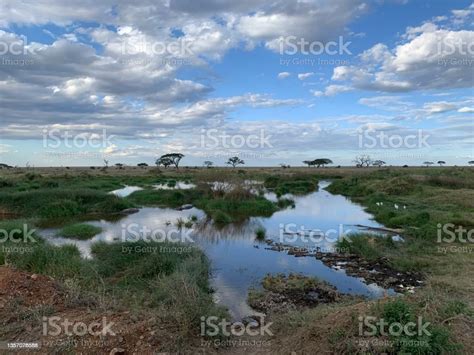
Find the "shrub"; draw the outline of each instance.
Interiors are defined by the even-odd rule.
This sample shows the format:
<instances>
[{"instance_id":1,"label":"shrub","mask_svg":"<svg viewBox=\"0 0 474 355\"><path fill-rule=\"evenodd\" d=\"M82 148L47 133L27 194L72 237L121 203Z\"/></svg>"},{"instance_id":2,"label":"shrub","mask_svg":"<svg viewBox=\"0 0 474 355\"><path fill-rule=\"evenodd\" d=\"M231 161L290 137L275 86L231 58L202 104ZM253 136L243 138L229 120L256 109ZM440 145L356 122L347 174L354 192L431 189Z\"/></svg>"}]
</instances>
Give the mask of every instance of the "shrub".
<instances>
[{"instance_id":1,"label":"shrub","mask_svg":"<svg viewBox=\"0 0 474 355\"><path fill-rule=\"evenodd\" d=\"M261 227L259 227L256 231L255 233L256 237L256 239L260 240L264 240L266 236L266 232L265 228Z\"/></svg>"}]
</instances>

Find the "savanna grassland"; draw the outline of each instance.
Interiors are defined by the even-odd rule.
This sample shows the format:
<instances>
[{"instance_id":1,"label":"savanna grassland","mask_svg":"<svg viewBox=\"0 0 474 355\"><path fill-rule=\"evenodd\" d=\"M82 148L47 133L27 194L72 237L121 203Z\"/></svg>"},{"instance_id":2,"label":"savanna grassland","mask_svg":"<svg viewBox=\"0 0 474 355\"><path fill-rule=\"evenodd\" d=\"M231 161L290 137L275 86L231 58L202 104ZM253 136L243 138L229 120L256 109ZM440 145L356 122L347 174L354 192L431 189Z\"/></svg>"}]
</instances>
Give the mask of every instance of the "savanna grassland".
<instances>
[{"instance_id":1,"label":"savanna grassland","mask_svg":"<svg viewBox=\"0 0 474 355\"><path fill-rule=\"evenodd\" d=\"M465 167L421 168L210 168L194 168L166 169L125 167L121 169L62 168L6 169L0 171L0 230L33 229L54 225L61 228L61 234L72 239L86 240L100 232L100 228L82 224L84 220L97 218L120 219L124 210L149 206L176 208L189 203L202 210L218 226L260 216L269 216L279 210L291 207L292 201L282 197L286 194L304 195L315 190L319 180L332 180L327 191L345 196L365 207L377 221L390 228L402 231L404 242L396 242L370 234L353 236L352 243L342 242L341 247L364 260L385 260L395 271L422 273L423 280L414 292L407 292L400 297L387 297L373 302L356 298L342 298L335 302L268 314L273 323L273 336L265 336L268 347L205 347L200 336L200 319L204 316L228 317L226 310L214 304L209 280L211 265L202 250L192 247L187 253L123 253L123 246L150 247L150 243L137 242L97 243L92 246L92 259L84 259L75 245L55 246L48 243L36 232L20 241L3 240L0 252L0 323L0 340L40 340L51 345L47 351L65 352L77 349L90 352L91 343L74 344L66 335L59 340L41 336L42 317L56 315L86 322L106 316L117 324L119 335L105 338L93 349L106 353L114 350L128 353L158 351L177 352L282 353L409 353L432 354L474 352L474 242L463 239L474 226L474 169ZM421 317L429 324L430 336L395 337L378 333L369 339L360 335L360 317L373 316L404 324ZM306 289L321 289L321 285L294 277L286 285L277 275L261 281L272 291L296 293ZM261 192L251 192L245 185L244 180L257 180L279 197L277 201L267 200ZM188 190L155 190L152 185L160 183L172 186L178 181L193 183L195 187ZM108 193L125 185L143 187L124 199ZM233 188L211 189L208 184L215 181L231 182ZM456 232L454 238L441 229L447 225L466 232Z\"/></svg>"}]
</instances>

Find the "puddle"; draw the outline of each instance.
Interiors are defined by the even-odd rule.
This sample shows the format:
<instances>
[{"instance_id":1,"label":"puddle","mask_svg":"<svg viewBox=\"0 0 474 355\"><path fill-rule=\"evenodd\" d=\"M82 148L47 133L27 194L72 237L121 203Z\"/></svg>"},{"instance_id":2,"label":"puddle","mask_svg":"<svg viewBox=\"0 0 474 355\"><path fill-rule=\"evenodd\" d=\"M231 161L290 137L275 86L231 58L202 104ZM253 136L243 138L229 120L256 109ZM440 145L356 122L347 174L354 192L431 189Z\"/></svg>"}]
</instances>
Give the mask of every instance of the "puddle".
<instances>
[{"instance_id":1,"label":"puddle","mask_svg":"<svg viewBox=\"0 0 474 355\"><path fill-rule=\"evenodd\" d=\"M182 181L178 181L174 184L176 185L169 185L166 183L162 183L153 185L153 186L155 189L172 190L178 189L179 190L183 190L195 188L196 186L195 184L183 182Z\"/></svg>"},{"instance_id":2,"label":"puddle","mask_svg":"<svg viewBox=\"0 0 474 355\"><path fill-rule=\"evenodd\" d=\"M120 197L126 197L136 191L143 190L143 188L136 186L125 186L125 187L120 189L114 190L109 193L114 194Z\"/></svg>"},{"instance_id":3,"label":"puddle","mask_svg":"<svg viewBox=\"0 0 474 355\"><path fill-rule=\"evenodd\" d=\"M362 207L342 196L329 194L324 188L328 186L329 182L320 182L319 191L303 196L291 196L295 202L295 207L279 211L267 218L252 218L241 224L232 224L220 230L215 229L211 223L199 223L200 227L194 226L192 231L183 227L183 232L190 232L195 245L201 247L211 261L212 271L211 282L215 292L216 301L228 307L233 317L239 319L255 313L246 303L249 287L258 287L262 278L269 273L298 273L319 278L336 287L339 292L375 298L383 296L385 290L375 284L367 285L359 278L348 276L343 269L336 270L327 266L315 258L294 256L266 249L266 243L255 241L255 230L262 226L266 231L266 238L308 248L317 247L328 251L334 248L334 242L339 234L364 230L355 225L360 225L378 228L383 226L373 221L372 216L364 211ZM138 234L139 229L143 227L163 233L177 230L176 223L179 219L186 221L193 216L203 222L206 218L205 213L195 208L181 211L165 208L143 208L137 213L126 216L118 221L93 221L87 222L101 227L104 231L89 240L79 241L54 237L58 229L45 229L40 233L54 245L75 244L85 257L90 257L90 245L97 241L113 242ZM307 237L309 231L320 231L312 234L313 238L305 240L300 236L291 233L302 229ZM284 234L285 228L289 230L290 234ZM329 236L321 239L321 233Z\"/></svg>"}]
</instances>

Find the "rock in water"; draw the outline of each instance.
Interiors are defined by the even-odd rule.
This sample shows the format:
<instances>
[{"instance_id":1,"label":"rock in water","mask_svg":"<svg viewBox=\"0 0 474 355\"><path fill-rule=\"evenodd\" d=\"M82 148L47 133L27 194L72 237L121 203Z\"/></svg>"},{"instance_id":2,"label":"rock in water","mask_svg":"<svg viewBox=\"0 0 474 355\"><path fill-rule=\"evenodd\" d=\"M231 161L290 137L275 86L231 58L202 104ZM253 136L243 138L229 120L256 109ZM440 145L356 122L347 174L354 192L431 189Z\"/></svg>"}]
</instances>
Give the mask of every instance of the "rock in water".
<instances>
[{"instance_id":1,"label":"rock in water","mask_svg":"<svg viewBox=\"0 0 474 355\"><path fill-rule=\"evenodd\" d=\"M185 204L178 208L178 210L183 211L181 210L186 210L194 208L193 207L193 205L189 204Z\"/></svg>"}]
</instances>

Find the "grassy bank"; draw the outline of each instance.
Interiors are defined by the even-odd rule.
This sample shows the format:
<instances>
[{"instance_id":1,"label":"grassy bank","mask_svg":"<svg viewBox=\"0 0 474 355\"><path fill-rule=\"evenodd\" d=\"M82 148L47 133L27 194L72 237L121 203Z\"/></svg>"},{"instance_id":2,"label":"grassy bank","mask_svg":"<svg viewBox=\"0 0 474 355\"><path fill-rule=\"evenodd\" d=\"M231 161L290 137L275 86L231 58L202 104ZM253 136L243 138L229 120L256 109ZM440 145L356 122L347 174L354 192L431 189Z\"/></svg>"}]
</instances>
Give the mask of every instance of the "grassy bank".
<instances>
[{"instance_id":1,"label":"grassy bank","mask_svg":"<svg viewBox=\"0 0 474 355\"><path fill-rule=\"evenodd\" d=\"M363 205L378 221L389 227L403 229L404 242L395 243L389 238L381 238L370 234L353 236L350 243L342 241L340 245L368 260L387 258L394 268L405 271L422 271L426 276L425 284L412 295L405 296L404 300L384 300L357 306L357 312L350 307L335 308L349 319L339 320L341 328L332 330L340 333L329 346L335 352L361 352L360 343L366 339L358 334L358 316L373 316L391 321L393 317L402 323L419 316L430 323L431 335L422 339L418 337L386 337L376 333L375 338L389 340L390 347L366 349L364 351L430 354L453 353L471 353L473 349L472 341L465 339L464 332L472 326L474 319L473 277L474 255L470 248L473 244L460 241L458 233L453 239L441 229L450 223L455 228L473 229L474 223L474 169L459 168L455 169L418 169L414 170L390 169L373 170L362 177L356 175L335 179L328 189L331 193L342 194ZM311 323L317 319L323 322L330 322L332 317L321 309L317 311L308 311L298 315L293 314L281 319L286 321L295 317L303 320L301 326L312 327ZM307 331L300 328L294 334L300 336Z\"/></svg>"},{"instance_id":2,"label":"grassy bank","mask_svg":"<svg viewBox=\"0 0 474 355\"><path fill-rule=\"evenodd\" d=\"M92 259L83 259L75 246L70 245L58 247L50 245L34 234L34 240L29 239L19 242L2 243L0 251L0 263L31 273L50 276L60 282L69 302L76 305L86 305L90 308L119 312L127 309L135 316L153 320L152 328L160 329L167 328L174 341L166 346L175 351L186 348L195 342L199 334L200 317L213 315L222 318L228 317L226 312L214 304L208 280L209 276L209 262L200 250L192 246L175 243L126 242L113 244L97 243L92 245ZM22 228L24 221L0 223L0 229L7 231Z\"/></svg>"}]
</instances>

